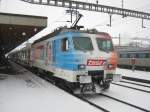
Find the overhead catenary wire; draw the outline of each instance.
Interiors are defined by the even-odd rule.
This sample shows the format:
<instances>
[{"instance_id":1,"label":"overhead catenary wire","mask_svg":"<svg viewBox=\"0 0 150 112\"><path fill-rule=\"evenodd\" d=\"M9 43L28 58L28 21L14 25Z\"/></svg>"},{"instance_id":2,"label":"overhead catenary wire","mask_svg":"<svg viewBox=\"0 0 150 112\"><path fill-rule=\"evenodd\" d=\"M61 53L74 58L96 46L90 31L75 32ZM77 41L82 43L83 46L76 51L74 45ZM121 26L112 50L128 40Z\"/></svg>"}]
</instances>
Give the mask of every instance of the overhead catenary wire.
<instances>
[{"instance_id":1,"label":"overhead catenary wire","mask_svg":"<svg viewBox=\"0 0 150 112\"><path fill-rule=\"evenodd\" d=\"M107 26L108 20L104 21L102 23L94 25L93 28L100 26ZM145 4L147 5L144 5L140 7L135 8L134 10L141 9L149 9L150 4ZM116 25L118 22L122 22L122 18L123 19L125 19L125 17L120 18L121 17L116 18L114 18L116 19L112 18L112 22L113 22L117 21ZM127 20L130 21L132 20ZM120 25L119 23L118 25ZM114 26L114 23L113 24ZM124 23L122 23L122 24L123 24Z\"/></svg>"}]
</instances>

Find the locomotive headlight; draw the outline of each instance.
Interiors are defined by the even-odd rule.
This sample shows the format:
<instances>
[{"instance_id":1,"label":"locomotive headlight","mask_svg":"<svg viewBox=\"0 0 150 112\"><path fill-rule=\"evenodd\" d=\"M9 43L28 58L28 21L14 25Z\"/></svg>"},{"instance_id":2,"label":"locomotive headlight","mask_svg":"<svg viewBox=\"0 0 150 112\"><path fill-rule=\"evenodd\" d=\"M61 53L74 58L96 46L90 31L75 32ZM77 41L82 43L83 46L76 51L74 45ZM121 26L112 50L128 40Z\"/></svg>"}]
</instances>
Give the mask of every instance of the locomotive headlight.
<instances>
[{"instance_id":1,"label":"locomotive headlight","mask_svg":"<svg viewBox=\"0 0 150 112\"><path fill-rule=\"evenodd\" d=\"M86 67L87 66L83 64L79 64L78 67L79 70L84 70Z\"/></svg>"},{"instance_id":2,"label":"locomotive headlight","mask_svg":"<svg viewBox=\"0 0 150 112\"><path fill-rule=\"evenodd\" d=\"M117 67L113 64L108 64L108 69L115 69Z\"/></svg>"},{"instance_id":3,"label":"locomotive headlight","mask_svg":"<svg viewBox=\"0 0 150 112\"><path fill-rule=\"evenodd\" d=\"M108 68L113 68L114 66L112 64L108 64Z\"/></svg>"}]
</instances>

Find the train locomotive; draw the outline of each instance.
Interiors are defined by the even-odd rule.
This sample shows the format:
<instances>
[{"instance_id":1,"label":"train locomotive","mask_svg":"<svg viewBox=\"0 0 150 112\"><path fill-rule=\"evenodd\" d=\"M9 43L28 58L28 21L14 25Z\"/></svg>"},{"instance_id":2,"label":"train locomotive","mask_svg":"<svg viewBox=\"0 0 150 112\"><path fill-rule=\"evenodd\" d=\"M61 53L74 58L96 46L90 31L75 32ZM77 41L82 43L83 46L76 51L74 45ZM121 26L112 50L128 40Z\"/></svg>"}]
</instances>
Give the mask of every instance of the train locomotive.
<instances>
[{"instance_id":1,"label":"train locomotive","mask_svg":"<svg viewBox=\"0 0 150 112\"><path fill-rule=\"evenodd\" d=\"M115 70L117 66L117 54L114 49L111 36L107 33L103 32L99 32L96 30L79 30L83 27L76 24L82 16L80 13L79 16L72 27L68 28L64 27L60 28L49 34L37 40L28 47L10 54L9 56L16 60L16 61L20 63L31 67L39 71L43 71L49 75L53 79L57 82L68 87L68 89L75 93L98 93L102 90L110 88L110 82L113 80L117 80L120 78L119 74L115 74Z\"/></svg>"},{"instance_id":2,"label":"train locomotive","mask_svg":"<svg viewBox=\"0 0 150 112\"><path fill-rule=\"evenodd\" d=\"M22 50L12 53L11 56L20 63L25 65L29 65L30 67L35 68L38 70L45 71L52 73L50 76L60 79L67 82L68 85L72 85L73 89L73 90L77 90L81 92L82 93L91 92L96 93L100 90L96 88L108 89L110 85L110 83L113 79L113 77L116 77L115 70L117 66L117 54L114 49L110 35L104 32L89 31L85 31L77 30L66 28L62 28L58 30L38 40L37 40L32 44L30 48L23 48Z\"/></svg>"}]
</instances>

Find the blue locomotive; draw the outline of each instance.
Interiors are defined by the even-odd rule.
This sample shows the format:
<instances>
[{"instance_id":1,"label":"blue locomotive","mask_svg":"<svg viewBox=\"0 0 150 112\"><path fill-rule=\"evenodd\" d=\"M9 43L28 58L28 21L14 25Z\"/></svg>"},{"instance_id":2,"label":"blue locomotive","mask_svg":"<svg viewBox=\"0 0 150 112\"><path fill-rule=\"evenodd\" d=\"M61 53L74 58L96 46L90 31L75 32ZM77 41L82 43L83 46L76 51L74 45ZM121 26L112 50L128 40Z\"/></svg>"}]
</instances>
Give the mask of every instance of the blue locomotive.
<instances>
[{"instance_id":1,"label":"blue locomotive","mask_svg":"<svg viewBox=\"0 0 150 112\"><path fill-rule=\"evenodd\" d=\"M111 36L107 33L103 32L99 32L96 30L81 30L79 29L83 27L81 26L77 26L77 22L78 22L82 15L79 14L79 17L71 28L61 28L37 40L29 47L23 48L23 49L10 54L12 58L18 61L18 62L31 67L37 70L38 71L43 71L50 75L48 76L56 80L60 83L63 82L62 85L65 84L70 90L74 92L87 93L96 93L100 92L101 89L108 89L110 85L110 82L114 79L119 79L120 77L119 75L115 74L115 72L117 65L117 54L114 49Z\"/></svg>"}]
</instances>

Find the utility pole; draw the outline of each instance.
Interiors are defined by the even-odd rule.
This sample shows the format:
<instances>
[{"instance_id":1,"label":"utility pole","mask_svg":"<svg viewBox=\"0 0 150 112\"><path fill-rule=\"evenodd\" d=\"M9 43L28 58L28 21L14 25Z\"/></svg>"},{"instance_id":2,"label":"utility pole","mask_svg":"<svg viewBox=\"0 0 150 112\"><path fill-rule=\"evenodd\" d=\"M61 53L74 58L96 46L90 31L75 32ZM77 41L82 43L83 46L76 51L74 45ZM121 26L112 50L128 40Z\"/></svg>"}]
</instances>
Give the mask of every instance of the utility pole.
<instances>
[{"instance_id":1,"label":"utility pole","mask_svg":"<svg viewBox=\"0 0 150 112\"><path fill-rule=\"evenodd\" d=\"M147 28L144 26L144 22L142 18L142 28Z\"/></svg>"},{"instance_id":2,"label":"utility pole","mask_svg":"<svg viewBox=\"0 0 150 112\"><path fill-rule=\"evenodd\" d=\"M72 24L72 9L70 6L70 10L71 14L70 13L71 19L70 17L71 20L70 20Z\"/></svg>"},{"instance_id":3,"label":"utility pole","mask_svg":"<svg viewBox=\"0 0 150 112\"><path fill-rule=\"evenodd\" d=\"M112 26L112 15L110 13L109 18L109 24L106 25L110 27Z\"/></svg>"},{"instance_id":4,"label":"utility pole","mask_svg":"<svg viewBox=\"0 0 150 112\"><path fill-rule=\"evenodd\" d=\"M124 5L123 7L124 3L124 0L122 0L122 8L124 8Z\"/></svg>"},{"instance_id":5,"label":"utility pole","mask_svg":"<svg viewBox=\"0 0 150 112\"><path fill-rule=\"evenodd\" d=\"M122 8L124 8L124 0L122 0Z\"/></svg>"},{"instance_id":6,"label":"utility pole","mask_svg":"<svg viewBox=\"0 0 150 112\"><path fill-rule=\"evenodd\" d=\"M1 8L1 1L3 0L0 0L0 10Z\"/></svg>"},{"instance_id":7,"label":"utility pole","mask_svg":"<svg viewBox=\"0 0 150 112\"><path fill-rule=\"evenodd\" d=\"M121 46L121 37L119 32L119 46Z\"/></svg>"},{"instance_id":8,"label":"utility pole","mask_svg":"<svg viewBox=\"0 0 150 112\"><path fill-rule=\"evenodd\" d=\"M99 0L96 0L96 4L99 4Z\"/></svg>"}]
</instances>

